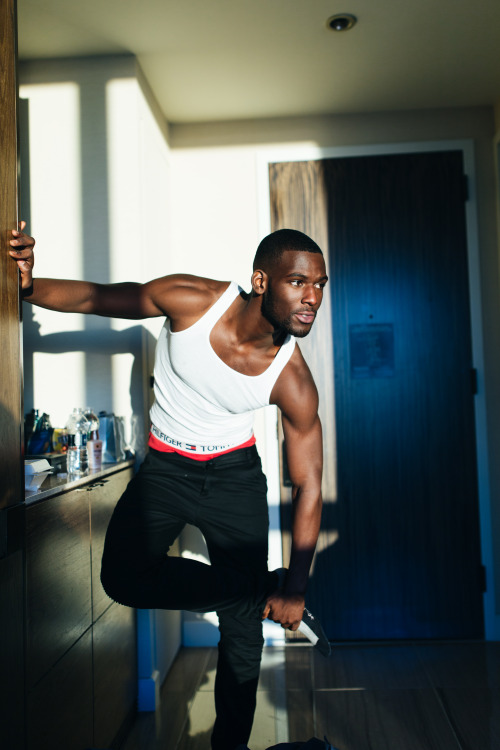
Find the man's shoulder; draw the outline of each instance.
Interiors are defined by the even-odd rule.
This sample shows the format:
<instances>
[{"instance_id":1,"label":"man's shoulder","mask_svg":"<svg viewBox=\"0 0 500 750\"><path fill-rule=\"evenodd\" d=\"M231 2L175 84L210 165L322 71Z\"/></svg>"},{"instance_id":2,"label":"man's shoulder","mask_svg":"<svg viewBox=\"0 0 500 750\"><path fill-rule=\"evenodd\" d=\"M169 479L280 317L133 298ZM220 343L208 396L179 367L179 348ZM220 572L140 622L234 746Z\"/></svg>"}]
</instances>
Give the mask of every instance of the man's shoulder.
<instances>
[{"instance_id":1,"label":"man's shoulder","mask_svg":"<svg viewBox=\"0 0 500 750\"><path fill-rule=\"evenodd\" d=\"M271 394L271 403L275 404L284 412L303 410L316 412L318 401L317 389L310 370L298 346L296 345L291 357L278 378Z\"/></svg>"},{"instance_id":2,"label":"man's shoulder","mask_svg":"<svg viewBox=\"0 0 500 750\"><path fill-rule=\"evenodd\" d=\"M296 339L292 336L292 340L294 344L294 348L286 368L284 369L282 374L285 378L285 380L289 379L310 380L313 382L311 373L306 361L303 356Z\"/></svg>"},{"instance_id":3,"label":"man's shoulder","mask_svg":"<svg viewBox=\"0 0 500 750\"><path fill-rule=\"evenodd\" d=\"M218 280L186 274L173 274L153 280L147 284L148 292L154 300L155 304L173 321L178 321L198 316L204 313L224 292L229 286L231 282Z\"/></svg>"},{"instance_id":4,"label":"man's shoulder","mask_svg":"<svg viewBox=\"0 0 500 750\"><path fill-rule=\"evenodd\" d=\"M231 282L218 280L205 277L196 276L191 274L178 273L164 276L149 282L149 286L154 287L161 291L176 292L178 289L197 296L210 298L219 296L228 287Z\"/></svg>"}]
</instances>

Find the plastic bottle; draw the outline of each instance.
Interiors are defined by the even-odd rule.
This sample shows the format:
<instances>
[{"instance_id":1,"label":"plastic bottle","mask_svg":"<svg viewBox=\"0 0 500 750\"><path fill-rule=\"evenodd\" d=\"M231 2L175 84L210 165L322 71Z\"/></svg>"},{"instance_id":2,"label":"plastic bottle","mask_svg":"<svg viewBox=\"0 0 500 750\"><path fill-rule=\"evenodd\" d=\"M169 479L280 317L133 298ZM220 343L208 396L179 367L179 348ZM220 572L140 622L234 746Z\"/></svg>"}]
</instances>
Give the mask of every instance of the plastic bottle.
<instances>
[{"instance_id":1,"label":"plastic bottle","mask_svg":"<svg viewBox=\"0 0 500 750\"><path fill-rule=\"evenodd\" d=\"M90 469L96 470L100 470L102 465L102 450L103 442L99 437L99 420L91 408L87 407L85 410L85 416L90 423L90 427L88 437L87 444L88 464Z\"/></svg>"},{"instance_id":2,"label":"plastic bottle","mask_svg":"<svg viewBox=\"0 0 500 750\"><path fill-rule=\"evenodd\" d=\"M49 415L47 413L43 413L41 417L38 417L34 420L33 429L28 442L28 454L33 455L37 455L49 453L52 451L52 437L53 429L51 424Z\"/></svg>"},{"instance_id":3,"label":"plastic bottle","mask_svg":"<svg viewBox=\"0 0 500 750\"><path fill-rule=\"evenodd\" d=\"M67 424L68 439L67 462L67 470L69 474L75 474L80 475L85 473L88 468L87 443L87 435L90 427L90 423L86 418L82 408L75 408L69 418Z\"/></svg>"}]
</instances>

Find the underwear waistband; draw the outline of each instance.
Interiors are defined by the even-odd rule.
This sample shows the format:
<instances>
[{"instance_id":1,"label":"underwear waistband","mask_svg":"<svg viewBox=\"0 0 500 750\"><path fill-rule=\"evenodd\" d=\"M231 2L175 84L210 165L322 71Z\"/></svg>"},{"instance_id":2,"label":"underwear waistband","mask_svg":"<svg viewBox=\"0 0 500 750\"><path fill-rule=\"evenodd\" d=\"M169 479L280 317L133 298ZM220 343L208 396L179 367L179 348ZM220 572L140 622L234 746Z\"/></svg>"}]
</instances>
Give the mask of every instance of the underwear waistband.
<instances>
[{"instance_id":1,"label":"underwear waistband","mask_svg":"<svg viewBox=\"0 0 500 750\"><path fill-rule=\"evenodd\" d=\"M166 435L158 429L155 425L151 425L148 446L161 452L173 452L196 460L205 461L210 460L215 457L229 453L239 449L253 446L256 441L254 434L248 441L233 447L229 444L223 445L214 445L202 446L181 441Z\"/></svg>"}]
</instances>

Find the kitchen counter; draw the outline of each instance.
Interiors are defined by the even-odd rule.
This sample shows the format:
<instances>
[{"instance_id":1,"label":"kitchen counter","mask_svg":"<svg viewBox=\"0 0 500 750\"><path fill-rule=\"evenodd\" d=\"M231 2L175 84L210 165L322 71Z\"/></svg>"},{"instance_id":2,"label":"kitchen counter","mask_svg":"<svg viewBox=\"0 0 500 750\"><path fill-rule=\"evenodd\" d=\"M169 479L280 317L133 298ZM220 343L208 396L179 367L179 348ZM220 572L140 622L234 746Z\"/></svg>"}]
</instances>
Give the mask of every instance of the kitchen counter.
<instances>
[{"instance_id":1,"label":"kitchen counter","mask_svg":"<svg viewBox=\"0 0 500 750\"><path fill-rule=\"evenodd\" d=\"M25 490L25 503L29 504L44 500L52 496L103 479L107 476L127 467L131 467L135 464L135 459L129 459L122 462L103 464L101 470L95 470L89 469L81 476L71 476L66 473L56 473L52 472L48 473L42 483L38 488L33 490L29 489Z\"/></svg>"}]
</instances>

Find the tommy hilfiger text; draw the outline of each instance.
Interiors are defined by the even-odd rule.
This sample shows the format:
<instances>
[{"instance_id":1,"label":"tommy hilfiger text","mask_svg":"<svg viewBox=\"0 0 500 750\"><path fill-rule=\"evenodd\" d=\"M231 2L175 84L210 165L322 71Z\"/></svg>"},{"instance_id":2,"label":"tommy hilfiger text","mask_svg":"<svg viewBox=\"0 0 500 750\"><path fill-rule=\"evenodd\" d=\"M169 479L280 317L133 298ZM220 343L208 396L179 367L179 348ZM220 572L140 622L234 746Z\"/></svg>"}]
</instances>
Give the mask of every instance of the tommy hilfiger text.
<instances>
[{"instance_id":1,"label":"tommy hilfiger text","mask_svg":"<svg viewBox=\"0 0 500 750\"><path fill-rule=\"evenodd\" d=\"M198 445L178 440L160 431L155 425L151 425L151 433L158 439L176 449L183 451L200 454L217 453L227 450L233 447L231 444L207 445Z\"/></svg>"}]
</instances>

